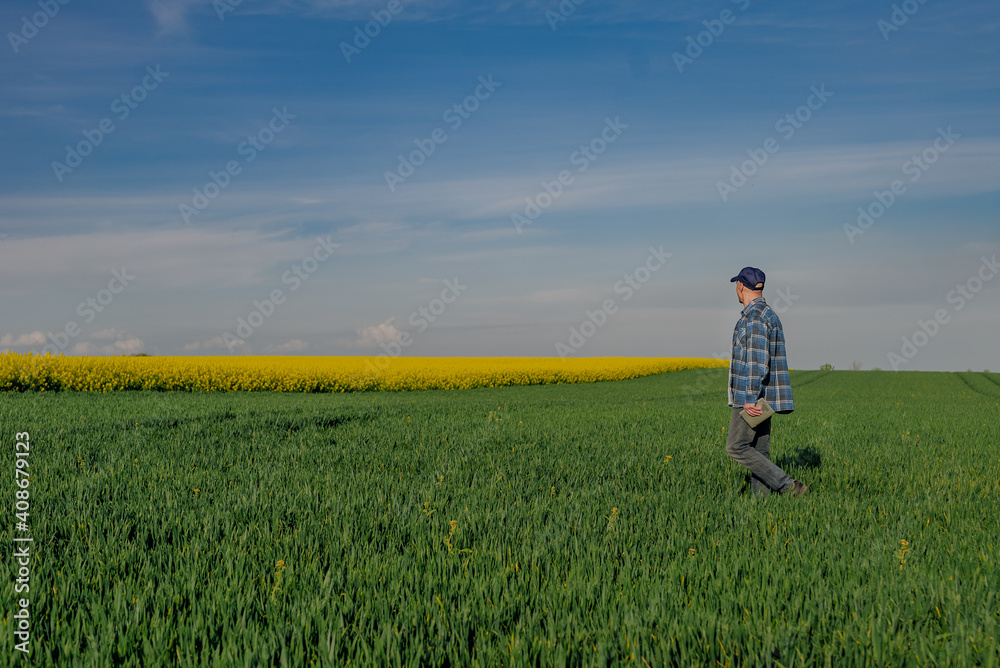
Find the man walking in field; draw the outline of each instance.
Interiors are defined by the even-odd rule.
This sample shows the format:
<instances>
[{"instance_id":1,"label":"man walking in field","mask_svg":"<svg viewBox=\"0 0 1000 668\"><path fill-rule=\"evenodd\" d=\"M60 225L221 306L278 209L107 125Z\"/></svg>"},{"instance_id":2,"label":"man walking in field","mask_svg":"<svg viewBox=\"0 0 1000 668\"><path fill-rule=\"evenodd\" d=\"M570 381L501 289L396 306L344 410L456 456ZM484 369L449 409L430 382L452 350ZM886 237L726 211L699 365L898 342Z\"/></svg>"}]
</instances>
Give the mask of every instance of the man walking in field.
<instances>
[{"instance_id":1,"label":"man walking in field","mask_svg":"<svg viewBox=\"0 0 1000 668\"><path fill-rule=\"evenodd\" d=\"M751 472L751 490L757 494L766 496L772 491L797 495L806 494L807 486L791 477L769 459L770 417L753 428L739 415L742 409L755 418L763 412L755 403L762 397L777 413L791 413L794 409L781 321L762 296L766 274L758 268L746 267L730 282L736 282L737 298L744 308L734 330L728 388L729 406L733 408L726 446L728 455Z\"/></svg>"}]
</instances>

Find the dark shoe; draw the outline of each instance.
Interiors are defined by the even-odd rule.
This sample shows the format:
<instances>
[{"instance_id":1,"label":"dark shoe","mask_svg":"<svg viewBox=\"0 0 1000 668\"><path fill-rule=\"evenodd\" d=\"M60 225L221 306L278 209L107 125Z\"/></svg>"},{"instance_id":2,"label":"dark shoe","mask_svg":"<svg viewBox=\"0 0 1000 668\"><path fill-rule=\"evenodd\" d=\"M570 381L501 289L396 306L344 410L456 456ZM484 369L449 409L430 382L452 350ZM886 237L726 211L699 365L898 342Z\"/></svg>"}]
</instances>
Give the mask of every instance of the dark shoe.
<instances>
[{"instance_id":1,"label":"dark shoe","mask_svg":"<svg viewBox=\"0 0 1000 668\"><path fill-rule=\"evenodd\" d=\"M792 486L785 491L793 496L802 496L806 494L808 490L808 487L800 481L794 480Z\"/></svg>"}]
</instances>

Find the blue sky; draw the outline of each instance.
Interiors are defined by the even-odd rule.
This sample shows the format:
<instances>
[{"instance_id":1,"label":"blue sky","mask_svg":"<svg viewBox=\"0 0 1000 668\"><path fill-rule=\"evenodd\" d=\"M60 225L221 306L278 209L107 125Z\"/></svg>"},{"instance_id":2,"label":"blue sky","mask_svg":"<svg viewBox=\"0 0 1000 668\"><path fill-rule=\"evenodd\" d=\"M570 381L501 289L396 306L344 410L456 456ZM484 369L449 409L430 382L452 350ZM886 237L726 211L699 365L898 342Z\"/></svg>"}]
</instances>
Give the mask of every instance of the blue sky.
<instances>
[{"instance_id":1,"label":"blue sky","mask_svg":"<svg viewBox=\"0 0 1000 668\"><path fill-rule=\"evenodd\" d=\"M758 2L477 2L161 1L131 4L4 2L0 51L0 268L4 310L0 350L56 350L71 354L393 354L403 333L402 355L726 356L739 308L730 279L746 264L767 272L765 298L780 309L791 365L942 370L999 368L1000 278L996 278L1000 171L999 12L994 2ZM419 164L400 181L385 175L400 170L400 157ZM375 36L344 51L365 28ZM875 214L859 228L859 207Z\"/></svg>"}]
</instances>

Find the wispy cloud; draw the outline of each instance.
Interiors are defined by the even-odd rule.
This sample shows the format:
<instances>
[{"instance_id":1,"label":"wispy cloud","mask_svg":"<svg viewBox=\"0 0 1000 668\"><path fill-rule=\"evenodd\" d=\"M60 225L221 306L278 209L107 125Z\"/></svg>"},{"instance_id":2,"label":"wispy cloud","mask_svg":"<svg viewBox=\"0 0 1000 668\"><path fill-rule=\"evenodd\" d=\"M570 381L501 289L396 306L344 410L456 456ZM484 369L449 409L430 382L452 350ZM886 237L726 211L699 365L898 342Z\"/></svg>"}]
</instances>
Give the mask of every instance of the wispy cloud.
<instances>
[{"instance_id":1,"label":"wispy cloud","mask_svg":"<svg viewBox=\"0 0 1000 668\"><path fill-rule=\"evenodd\" d=\"M436 280L459 276L471 289L406 351L411 354L548 354L567 326L641 260L648 244L668 244L675 257L587 351L664 353L664 338L695 351L731 326L727 278L745 264L758 264L804 295L788 317L819 357L832 345L872 346L864 332L893 337L898 317L914 318L965 275L965 250L993 248L1000 147L996 126L995 2L927 3L886 43L875 24L893 4L754 2L708 46L696 65L680 76L671 55L733 3L503 1L409 0L356 60L346 63L338 47L387 7L387 0L240 0L221 22L210 0L147 0L134 4L71 3L15 57L1 60L0 289L10 327L0 333L0 349L27 350L74 318L78 302L105 294L114 270L136 275L134 282L66 347L81 353L231 354L222 335L278 288L288 300L236 351L242 354L371 353L400 334L410 313L439 294ZM902 173L902 163L923 152L948 123L962 136L855 245L847 242L842 227ZM775 120L804 102L810 86L825 82L836 96L724 203L716 185L775 133ZM512 221L561 171L577 169L570 156L617 114L630 128L518 234ZM186 227L177 208L227 166L237 159L244 169ZM237 149L283 104L297 117L251 164ZM988 329L957 324L945 336L958 338L941 359L996 355ZM316 235L331 235L339 251L295 291L281 278L313 251ZM455 130L442 114L472 93L478 76L495 76L503 87ZM52 163L86 140L105 116L116 124L65 182L55 180ZM384 174L421 149L437 126L449 132L407 182L390 193ZM171 75L122 121L109 105L140 86L148 66L159 64ZM962 323L980 323L977 309L996 306L992 284L963 314ZM553 31L546 13L561 6L575 7ZM834 315L857 335L848 341L829 325ZM6 24L17 28L23 11L0 8ZM929 270L912 279L906 270L914 256Z\"/></svg>"},{"instance_id":2,"label":"wispy cloud","mask_svg":"<svg viewBox=\"0 0 1000 668\"><path fill-rule=\"evenodd\" d=\"M47 340L45 332L40 331L36 331L29 333L20 335L15 337L11 334L4 334L0 340L0 345L6 348L15 347L38 346L44 346Z\"/></svg>"},{"instance_id":3,"label":"wispy cloud","mask_svg":"<svg viewBox=\"0 0 1000 668\"><path fill-rule=\"evenodd\" d=\"M188 28L186 20L192 7L203 6L210 4L199 0L147 0L147 6L156 20L162 34L172 34L186 32Z\"/></svg>"},{"instance_id":4,"label":"wispy cloud","mask_svg":"<svg viewBox=\"0 0 1000 668\"><path fill-rule=\"evenodd\" d=\"M284 343L276 345L269 345L263 350L264 354L273 354L278 355L302 353L308 351L309 345L307 342L297 339L293 339Z\"/></svg>"},{"instance_id":5,"label":"wispy cloud","mask_svg":"<svg viewBox=\"0 0 1000 668\"><path fill-rule=\"evenodd\" d=\"M142 352L145 346L144 342L138 337L111 329L96 333L91 337L92 341L79 342L74 345L71 351L73 355L81 355L92 356L101 355L105 356L124 355L130 355ZM110 340L110 343L102 344L93 342Z\"/></svg>"},{"instance_id":6,"label":"wispy cloud","mask_svg":"<svg viewBox=\"0 0 1000 668\"><path fill-rule=\"evenodd\" d=\"M401 333L400 330L393 325L394 318L391 317L385 321L376 325L369 325L358 328L357 332L358 334L357 344L363 347L376 347L382 344L392 343L398 341Z\"/></svg>"}]
</instances>

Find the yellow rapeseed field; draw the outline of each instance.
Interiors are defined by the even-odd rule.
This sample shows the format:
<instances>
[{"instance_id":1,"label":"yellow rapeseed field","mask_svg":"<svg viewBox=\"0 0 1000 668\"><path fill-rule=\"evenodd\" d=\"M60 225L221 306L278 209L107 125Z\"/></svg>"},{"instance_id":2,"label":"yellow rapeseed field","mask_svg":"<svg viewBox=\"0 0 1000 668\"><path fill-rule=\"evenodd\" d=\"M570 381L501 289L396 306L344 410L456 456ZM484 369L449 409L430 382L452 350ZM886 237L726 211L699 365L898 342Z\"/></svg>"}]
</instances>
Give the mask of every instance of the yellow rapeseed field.
<instances>
[{"instance_id":1,"label":"yellow rapeseed field","mask_svg":"<svg viewBox=\"0 0 1000 668\"><path fill-rule=\"evenodd\" d=\"M583 358L577 359L508 357L444 358L416 357L281 357L277 356L243 357L78 357L8 353L0 355L0 390L68 390L102 392L125 390L344 392L380 390L450 389L541 384L577 383L627 379L686 369L724 367L728 362L702 358Z\"/></svg>"}]
</instances>

